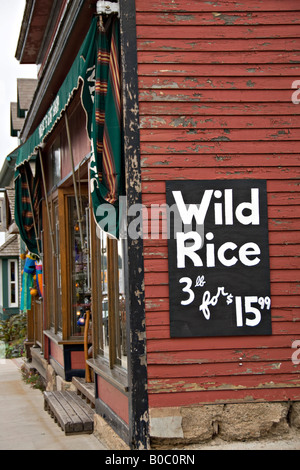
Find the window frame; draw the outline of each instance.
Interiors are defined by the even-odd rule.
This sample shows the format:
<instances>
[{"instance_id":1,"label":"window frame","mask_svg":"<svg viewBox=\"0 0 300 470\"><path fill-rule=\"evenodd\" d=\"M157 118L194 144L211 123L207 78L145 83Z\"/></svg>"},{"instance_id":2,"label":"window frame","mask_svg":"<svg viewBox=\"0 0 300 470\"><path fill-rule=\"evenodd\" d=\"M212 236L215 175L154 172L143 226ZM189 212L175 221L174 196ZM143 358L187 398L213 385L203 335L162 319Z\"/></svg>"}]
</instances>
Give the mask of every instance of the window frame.
<instances>
[{"instance_id":1,"label":"window frame","mask_svg":"<svg viewBox=\"0 0 300 470\"><path fill-rule=\"evenodd\" d=\"M44 257L44 261L45 267L44 271L45 293L47 300L45 304L46 312L46 319L47 329L52 333L59 336L62 336L62 329L59 327L62 322L60 314L57 310L58 305L57 296L52 296L54 291L56 294L58 261L57 245L60 245L60 238L56 241L56 231L55 227L56 221L56 207L59 215L58 191L56 189L48 198L51 226L49 226L49 222L46 216L46 202L43 203L43 216L44 224L43 235ZM51 237L53 237L54 249L54 253L52 249Z\"/></svg>"},{"instance_id":2,"label":"window frame","mask_svg":"<svg viewBox=\"0 0 300 470\"><path fill-rule=\"evenodd\" d=\"M74 189L72 185L71 187L64 188L59 188L52 193L49 199L52 227L46 226L44 234L45 246L50 247L46 250L45 267L45 272L48 271L49 275L46 284L46 290L48 295L47 310L47 321L48 329L56 335L60 336L62 341L66 341L83 342L83 336L76 336L72 335L72 323L71 286L72 288L70 251L71 249L71 235L69 225L69 207L68 202L70 197L75 197ZM62 300L60 308L62 313L57 311L56 305L50 292L56 292L58 285L57 279L58 269L58 265L60 265L60 277L61 283L60 287ZM55 208L57 208L59 229L59 241L55 237L56 233L55 226L57 222L55 215ZM88 188L86 184L82 182L81 189L81 196L88 196ZM54 237L55 255L51 252L50 231ZM54 320L51 325L51 310L54 314ZM61 329L59 326L59 317L61 314ZM56 253L58 244L60 248L60 253Z\"/></svg>"},{"instance_id":3,"label":"window frame","mask_svg":"<svg viewBox=\"0 0 300 470\"><path fill-rule=\"evenodd\" d=\"M54 245L55 253L52 253L52 280L54 292L56 293L54 301L54 305L55 319L54 323L55 327L55 333L61 335L62 333L62 323L63 325L61 308L62 304L62 283L60 253L60 232L59 209L59 204L57 196L53 202L52 209L53 231L54 241Z\"/></svg>"},{"instance_id":4,"label":"window frame","mask_svg":"<svg viewBox=\"0 0 300 470\"><path fill-rule=\"evenodd\" d=\"M67 274L69 282L69 290L67 291L69 294L69 326L68 337L71 339L83 339L84 335L83 330L81 334L76 334L75 331L77 323L77 318L74 314L74 302L76 298L76 287L73 279L76 272L76 268L73 255L73 251L74 247L73 243L74 239L74 234L72 231L70 223L71 219L71 211L74 210L76 205L75 194L70 193L65 196L66 202L65 206L66 208L65 218L66 230L66 234L68 242L67 265ZM87 289L83 291L86 298L90 296L91 298L91 288L89 276L90 276L90 245L88 240L90 228L89 229L90 209L88 212L83 208L82 218L82 222L85 221L86 231L87 252L84 255L84 251L81 247L80 253L82 258L82 264L86 266ZM88 198L87 187L81 187L80 191L82 197ZM86 255L88 260L84 263L83 259ZM90 208L90 203L88 199L88 204L84 206ZM71 206L72 201L74 203L73 210ZM82 307L85 309L91 309L91 307ZM74 223L74 211L72 217ZM86 305L84 301L81 305Z\"/></svg>"},{"instance_id":5,"label":"window frame","mask_svg":"<svg viewBox=\"0 0 300 470\"><path fill-rule=\"evenodd\" d=\"M19 306L19 298L18 294L19 288L19 283L18 274L19 276L18 269L18 260L16 259L8 259L8 307L11 308L18 308ZM11 279L11 267L13 263L15 266L15 279L13 282ZM12 284L15 284L15 302L11 302L12 288Z\"/></svg>"},{"instance_id":6,"label":"window frame","mask_svg":"<svg viewBox=\"0 0 300 470\"><path fill-rule=\"evenodd\" d=\"M94 218L92 216L91 221L91 240L92 252L96 254L91 259L92 267L92 310L97 316L93 324L94 338L93 336L94 356L94 365L101 367L101 364L108 366L110 370L118 370L127 377L128 365L124 367L121 362L121 354L117 354L121 347L120 340L120 326L118 323L118 315L120 315L119 304L119 283L118 260L118 241L108 236L106 237L107 257L108 305L108 334L109 338L108 355L104 352L103 343L105 339L103 336L102 309L102 290L97 286L101 285L102 274L101 269L101 254L102 248L99 238L99 228L97 228ZM126 279L126 272L123 277ZM126 289L126 282L124 288ZM127 331L126 323L125 327Z\"/></svg>"}]
</instances>

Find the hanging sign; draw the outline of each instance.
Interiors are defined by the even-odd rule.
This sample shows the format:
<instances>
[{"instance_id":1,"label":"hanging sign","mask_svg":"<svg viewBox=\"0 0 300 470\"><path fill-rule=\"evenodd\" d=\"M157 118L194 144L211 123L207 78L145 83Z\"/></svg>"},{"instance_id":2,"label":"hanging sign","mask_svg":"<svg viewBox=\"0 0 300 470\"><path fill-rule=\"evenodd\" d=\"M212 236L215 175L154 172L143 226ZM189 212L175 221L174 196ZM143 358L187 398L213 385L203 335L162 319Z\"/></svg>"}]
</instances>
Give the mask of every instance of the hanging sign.
<instances>
[{"instance_id":1,"label":"hanging sign","mask_svg":"<svg viewBox=\"0 0 300 470\"><path fill-rule=\"evenodd\" d=\"M166 183L166 195L169 212L168 223L168 248L170 304L170 337L193 337L241 335L271 335L271 310L268 233L267 199L266 184L265 180L213 180L211 181L170 181Z\"/></svg>"}]
</instances>

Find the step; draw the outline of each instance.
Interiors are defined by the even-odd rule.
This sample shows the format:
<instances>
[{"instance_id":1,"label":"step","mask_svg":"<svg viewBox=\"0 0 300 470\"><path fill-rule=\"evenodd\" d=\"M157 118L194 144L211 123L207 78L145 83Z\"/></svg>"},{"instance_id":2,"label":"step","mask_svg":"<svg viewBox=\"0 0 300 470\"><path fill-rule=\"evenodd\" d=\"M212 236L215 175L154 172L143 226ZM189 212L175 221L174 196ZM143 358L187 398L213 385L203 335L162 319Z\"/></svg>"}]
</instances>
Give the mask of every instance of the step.
<instances>
[{"instance_id":1,"label":"step","mask_svg":"<svg viewBox=\"0 0 300 470\"><path fill-rule=\"evenodd\" d=\"M87 403L89 403L94 409L95 405L95 384L93 383L89 383L85 382L85 379L80 377L72 377L72 384L76 387L77 391L77 394L86 399Z\"/></svg>"},{"instance_id":2,"label":"step","mask_svg":"<svg viewBox=\"0 0 300 470\"><path fill-rule=\"evenodd\" d=\"M58 391L48 392L44 392L44 408L54 419L65 433L66 435L82 433L93 434L94 424L94 416L95 412L76 392L66 391Z\"/></svg>"}]
</instances>

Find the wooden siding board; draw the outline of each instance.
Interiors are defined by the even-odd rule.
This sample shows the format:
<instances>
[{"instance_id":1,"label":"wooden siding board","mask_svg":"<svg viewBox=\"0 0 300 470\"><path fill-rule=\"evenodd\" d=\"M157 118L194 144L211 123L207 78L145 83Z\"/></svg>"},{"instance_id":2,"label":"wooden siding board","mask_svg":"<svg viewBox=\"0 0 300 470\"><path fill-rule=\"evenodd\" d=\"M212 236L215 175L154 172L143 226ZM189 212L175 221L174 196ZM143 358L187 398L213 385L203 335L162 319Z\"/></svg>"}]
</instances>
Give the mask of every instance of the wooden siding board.
<instances>
[{"instance_id":1,"label":"wooden siding board","mask_svg":"<svg viewBox=\"0 0 300 470\"><path fill-rule=\"evenodd\" d=\"M153 393L149 394L149 404L150 408L161 407L170 407L172 402L173 404L176 399L176 406L186 406L193 405L196 403L207 404L211 404L215 403L219 404L223 403L256 402L281 401L296 400L300 400L300 387L289 387L283 382L281 387L279 387L262 388L243 389L242 387L235 389L229 385L228 387L221 390L195 391L178 391L175 393Z\"/></svg>"},{"instance_id":2,"label":"wooden siding board","mask_svg":"<svg viewBox=\"0 0 300 470\"><path fill-rule=\"evenodd\" d=\"M295 154L281 154L277 153L269 154L254 154L249 151L249 154L227 153L223 153L219 149L218 155L209 153L209 154L184 155L172 154L145 154L142 159L142 169L155 168L176 168L180 167L193 168L197 166L213 168L217 165L221 167L246 167L244 168L256 167L261 164L262 161L266 161L269 167L274 167L278 168L280 166L285 167L288 165L295 168L299 167L299 155L295 150ZM299 204L298 197L296 194L294 200L290 195L291 204ZM250 142L245 140L243 141L238 141L235 143L237 147L237 142ZM253 146L257 143L254 141ZM259 132L256 133L259 137ZM255 139L253 135L253 140Z\"/></svg>"},{"instance_id":3,"label":"wooden siding board","mask_svg":"<svg viewBox=\"0 0 300 470\"><path fill-rule=\"evenodd\" d=\"M299 51L300 38L273 38L271 42L261 39L250 39L252 40L238 39L231 40L225 39L206 39L205 37L191 41L184 38L180 39L175 38L171 39L167 38L154 38L148 39L139 39L137 42L137 50L143 52L148 51L155 52L177 51L190 52L200 51L209 52L221 52L223 57L223 53L229 51L239 51L243 53L250 51L254 52L259 51Z\"/></svg>"},{"instance_id":4,"label":"wooden siding board","mask_svg":"<svg viewBox=\"0 0 300 470\"><path fill-rule=\"evenodd\" d=\"M293 366L292 372L288 361L281 358L277 360L263 361L263 359L254 362L248 361L245 363L242 359L238 359L234 362L203 363L183 364L151 364L148 368L148 376L149 380L158 379L168 380L180 378L192 378L199 383L207 384L207 378L216 377L214 378L227 377L226 381L237 381L237 376L243 376L244 380L255 382L253 375L264 375L274 376L273 380L280 381L279 375L284 374L290 376L294 383L300 384L300 379L297 366Z\"/></svg>"},{"instance_id":5,"label":"wooden siding board","mask_svg":"<svg viewBox=\"0 0 300 470\"><path fill-rule=\"evenodd\" d=\"M269 337L247 337L170 339L167 243L158 228L155 234L159 239L144 239L146 315L149 386L149 406L177 406L201 403L300 399L299 367L291 362L292 342L300 338L299 251L300 212L299 207L299 151L300 107L292 103L292 82L300 77L299 51L300 47L300 3L296 1L254 0L200 2L196 0L154 1L136 0L142 183L143 203L149 211L151 204L165 204L165 181L180 179L223 179L250 178L267 179L273 334Z\"/></svg>"},{"instance_id":6,"label":"wooden siding board","mask_svg":"<svg viewBox=\"0 0 300 470\"><path fill-rule=\"evenodd\" d=\"M272 328L274 337L282 335L296 335L295 339L299 338L300 332L299 321L276 321L276 316L275 309L273 309L272 318ZM160 325L148 325L147 330L147 340L160 339L162 340L170 338L170 330L168 321L167 319L165 325L162 321ZM146 310L153 311L156 306L157 311L166 315L168 308L168 303L166 299L153 299L153 301L149 300L146 306ZM285 308L289 308L294 311L296 306L299 311L299 297L295 299L296 296L292 296L288 307L285 301L285 305L281 306L283 310ZM215 337L211 339L211 344L215 348L220 347L221 341L219 338ZM261 337L252 337L253 345L262 343ZM186 339L186 347L189 347L189 341ZM276 296L272 296L272 299L276 301ZM147 308L147 306L150 306L149 310ZM291 368L293 365L291 360L291 362ZM291 351L291 357L292 355L292 349Z\"/></svg>"},{"instance_id":7,"label":"wooden siding board","mask_svg":"<svg viewBox=\"0 0 300 470\"><path fill-rule=\"evenodd\" d=\"M238 51L234 52L225 50L220 58L220 52L214 53L216 52L199 51L195 52L185 51L183 55L182 52L173 51L167 52L147 51L140 54L140 64L152 64L153 62L157 64L161 63L166 64L198 64L212 64L216 65L235 64L274 64L299 63L299 51L250 51L244 52Z\"/></svg>"},{"instance_id":8,"label":"wooden siding board","mask_svg":"<svg viewBox=\"0 0 300 470\"><path fill-rule=\"evenodd\" d=\"M163 77L165 76L182 77L188 76L193 77L203 76L202 77L235 77L249 77L250 80L258 76L272 77L281 76L288 76L298 78L300 69L299 64L242 64L244 63L236 64L201 64L196 67L192 64L185 63L184 66L176 67L177 64L163 64L162 62L160 67L156 64L140 63L139 68L139 73L142 75L149 76L153 75ZM297 30L300 30L299 25Z\"/></svg>"},{"instance_id":9,"label":"wooden siding board","mask_svg":"<svg viewBox=\"0 0 300 470\"><path fill-rule=\"evenodd\" d=\"M144 13L153 12L178 12L202 12L239 11L243 12L272 11L276 12L281 11L300 11L300 6L298 0L289 0L288 3L274 0L254 0L250 2L249 0L225 0L215 0L206 2L197 0L176 0L172 1L166 0L152 0L150 3L149 0L138 0L136 3L136 11Z\"/></svg>"},{"instance_id":10,"label":"wooden siding board","mask_svg":"<svg viewBox=\"0 0 300 470\"><path fill-rule=\"evenodd\" d=\"M246 77L233 76L229 77L221 77L223 76L209 78L204 76L196 75L192 77L152 76L145 75L139 77L139 86L141 93L145 90L155 90L163 93L166 90L177 90L178 93L183 93L187 90L201 91L236 90L275 90L275 91L288 89L292 91L291 84L293 83L294 77L290 76L276 77L257 77L250 79ZM188 126L189 122L182 121L181 125L185 124ZM200 121L201 116L197 117ZM290 122L282 121L288 124ZM276 96L274 92L272 96ZM291 119L290 117L285 119Z\"/></svg>"},{"instance_id":11,"label":"wooden siding board","mask_svg":"<svg viewBox=\"0 0 300 470\"><path fill-rule=\"evenodd\" d=\"M190 116L199 115L203 117L206 116L242 116L249 115L254 116L258 115L267 116L289 115L296 116L300 115L299 107L292 108L291 102L262 102L217 102L213 103L207 102L203 103L181 101L179 100L174 102L167 101L165 102L146 102L141 101L140 106L141 114L151 116L155 115L184 116Z\"/></svg>"},{"instance_id":12,"label":"wooden siding board","mask_svg":"<svg viewBox=\"0 0 300 470\"><path fill-rule=\"evenodd\" d=\"M149 102L183 102L188 101L191 103L224 103L255 102L259 103L264 102L284 102L290 105L291 99L291 90L251 90L253 89L243 90L185 90L181 92L177 90L161 90L140 90L140 101Z\"/></svg>"},{"instance_id":13,"label":"wooden siding board","mask_svg":"<svg viewBox=\"0 0 300 470\"><path fill-rule=\"evenodd\" d=\"M269 349L271 350L281 348L290 348L293 342L297 337L296 333L285 335L273 335L261 338L254 338L250 336L238 337L206 338L190 338L189 343L187 348L186 340L181 338L170 339L170 337L166 338L162 341L158 338L153 338L147 345L147 351L150 353L162 353L178 351L198 351L207 350L212 351L212 343L214 347L213 351L226 349L233 350L238 350L242 352L249 349L257 349L257 353L263 349Z\"/></svg>"},{"instance_id":14,"label":"wooden siding board","mask_svg":"<svg viewBox=\"0 0 300 470\"><path fill-rule=\"evenodd\" d=\"M299 179L292 180L294 179L287 180L281 181L283 180L274 180L270 179L267 183L268 188L268 192L275 192L279 193L284 192L290 192L291 196L295 193L299 193ZM159 193L165 193L165 182L158 180L153 180L151 181L144 181L142 184L143 195L149 194L147 195L153 194L157 195Z\"/></svg>"},{"instance_id":15,"label":"wooden siding board","mask_svg":"<svg viewBox=\"0 0 300 470\"><path fill-rule=\"evenodd\" d=\"M272 179L285 180L290 175L296 179L299 179L294 174L294 168L292 167L277 168L269 167L254 168L232 167L224 167L220 166L213 169L207 168L201 168L201 179L235 179L239 178L264 179ZM161 181L174 180L195 179L195 171L191 168L187 168L183 167L156 169L151 171L147 169L143 169L143 181L151 181L155 178ZM297 174L299 174L299 170L297 170Z\"/></svg>"},{"instance_id":16,"label":"wooden siding board","mask_svg":"<svg viewBox=\"0 0 300 470\"><path fill-rule=\"evenodd\" d=\"M152 393L169 393L167 394L179 393L184 390L187 393L197 391L211 391L211 393L221 390L231 390L236 392L242 389L252 390L263 389L271 389L282 388L299 387L299 374L289 374L276 377L273 370L271 374L257 374L258 378L254 373L249 373L249 376L245 376L241 379L231 374L230 378L227 376L213 377L204 377L200 378L196 377L190 377L185 381L181 379L170 379L166 378L162 379L149 379L149 388ZM276 368L274 364L274 371ZM259 386L256 385L258 381Z\"/></svg>"},{"instance_id":17,"label":"wooden siding board","mask_svg":"<svg viewBox=\"0 0 300 470\"><path fill-rule=\"evenodd\" d=\"M240 350L228 349L219 349L212 352L211 350L191 351L167 351L163 353L153 351L149 360L149 364L160 364L165 365L169 364L173 365L186 364L190 365L195 364L215 364L220 363L224 364L229 362L240 363L267 361L289 361L291 352L289 348L280 348L266 349L251 348Z\"/></svg>"},{"instance_id":18,"label":"wooden siding board","mask_svg":"<svg viewBox=\"0 0 300 470\"><path fill-rule=\"evenodd\" d=\"M165 38L169 39L175 37L178 39L200 39L205 37L207 39L268 39L270 40L278 38L300 38L299 26L294 24L285 24L280 30L276 24L254 25L250 27L247 25L240 25L232 27L221 25L210 26L196 25L182 25L178 26L174 25L157 25L156 23L152 25L137 25L137 39L150 39L154 37L162 39Z\"/></svg>"},{"instance_id":19,"label":"wooden siding board","mask_svg":"<svg viewBox=\"0 0 300 470\"><path fill-rule=\"evenodd\" d=\"M253 155L256 152L268 154L268 150L271 153L294 153L298 155L299 150L293 141L292 142L288 141L284 142L278 141L266 141L268 142L258 141L254 142L250 141L226 142L221 140L215 141L205 141L196 139L194 140L185 142L172 140L168 142L154 141L156 142L141 142L141 151L145 154L169 154L173 155L179 154L183 155L181 164L176 167L184 166L184 155L192 153L199 154L210 154L214 152L218 154L236 154L243 145L245 153ZM293 178L299 178L299 169L293 167ZM289 167L285 166L284 168L280 168L280 171L287 172L291 171ZM268 170L273 172L273 167ZM231 163L230 167L236 167ZM265 158L266 162L267 164L267 158Z\"/></svg>"},{"instance_id":20,"label":"wooden siding board","mask_svg":"<svg viewBox=\"0 0 300 470\"><path fill-rule=\"evenodd\" d=\"M285 11L283 15L280 11L267 12L263 11L255 12L251 12L247 11L243 12L237 12L232 15L227 14L223 14L219 12L203 12L199 13L195 11L191 14L183 11L178 11L175 13L163 11L164 12L157 13L148 12L146 16L144 13L137 13L136 17L139 27L149 25L157 25L172 26L178 29L182 27L201 26L208 26L214 28L221 26L236 26L241 25L245 26L278 25L294 25L300 23L300 17L296 15L294 11ZM228 29L229 33L230 35L230 29Z\"/></svg>"}]
</instances>

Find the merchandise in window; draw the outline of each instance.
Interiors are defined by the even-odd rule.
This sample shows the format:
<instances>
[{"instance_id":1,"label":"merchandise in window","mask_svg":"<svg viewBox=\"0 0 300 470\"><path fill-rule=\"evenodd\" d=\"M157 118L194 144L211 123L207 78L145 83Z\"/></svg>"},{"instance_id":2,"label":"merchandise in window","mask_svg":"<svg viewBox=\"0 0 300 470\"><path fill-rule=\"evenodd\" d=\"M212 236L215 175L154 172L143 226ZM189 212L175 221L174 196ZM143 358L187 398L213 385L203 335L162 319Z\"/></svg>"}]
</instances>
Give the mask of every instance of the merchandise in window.
<instances>
[{"instance_id":1,"label":"merchandise in window","mask_svg":"<svg viewBox=\"0 0 300 470\"><path fill-rule=\"evenodd\" d=\"M78 209L75 197L68 197L69 226L70 242L70 262L71 270L70 274L71 286L71 336L83 336L84 332L84 325L79 321L83 317L86 310L91 308L91 293L90 270L89 235L89 204L88 197L82 196L79 201L80 207L80 220L78 220Z\"/></svg>"}]
</instances>

